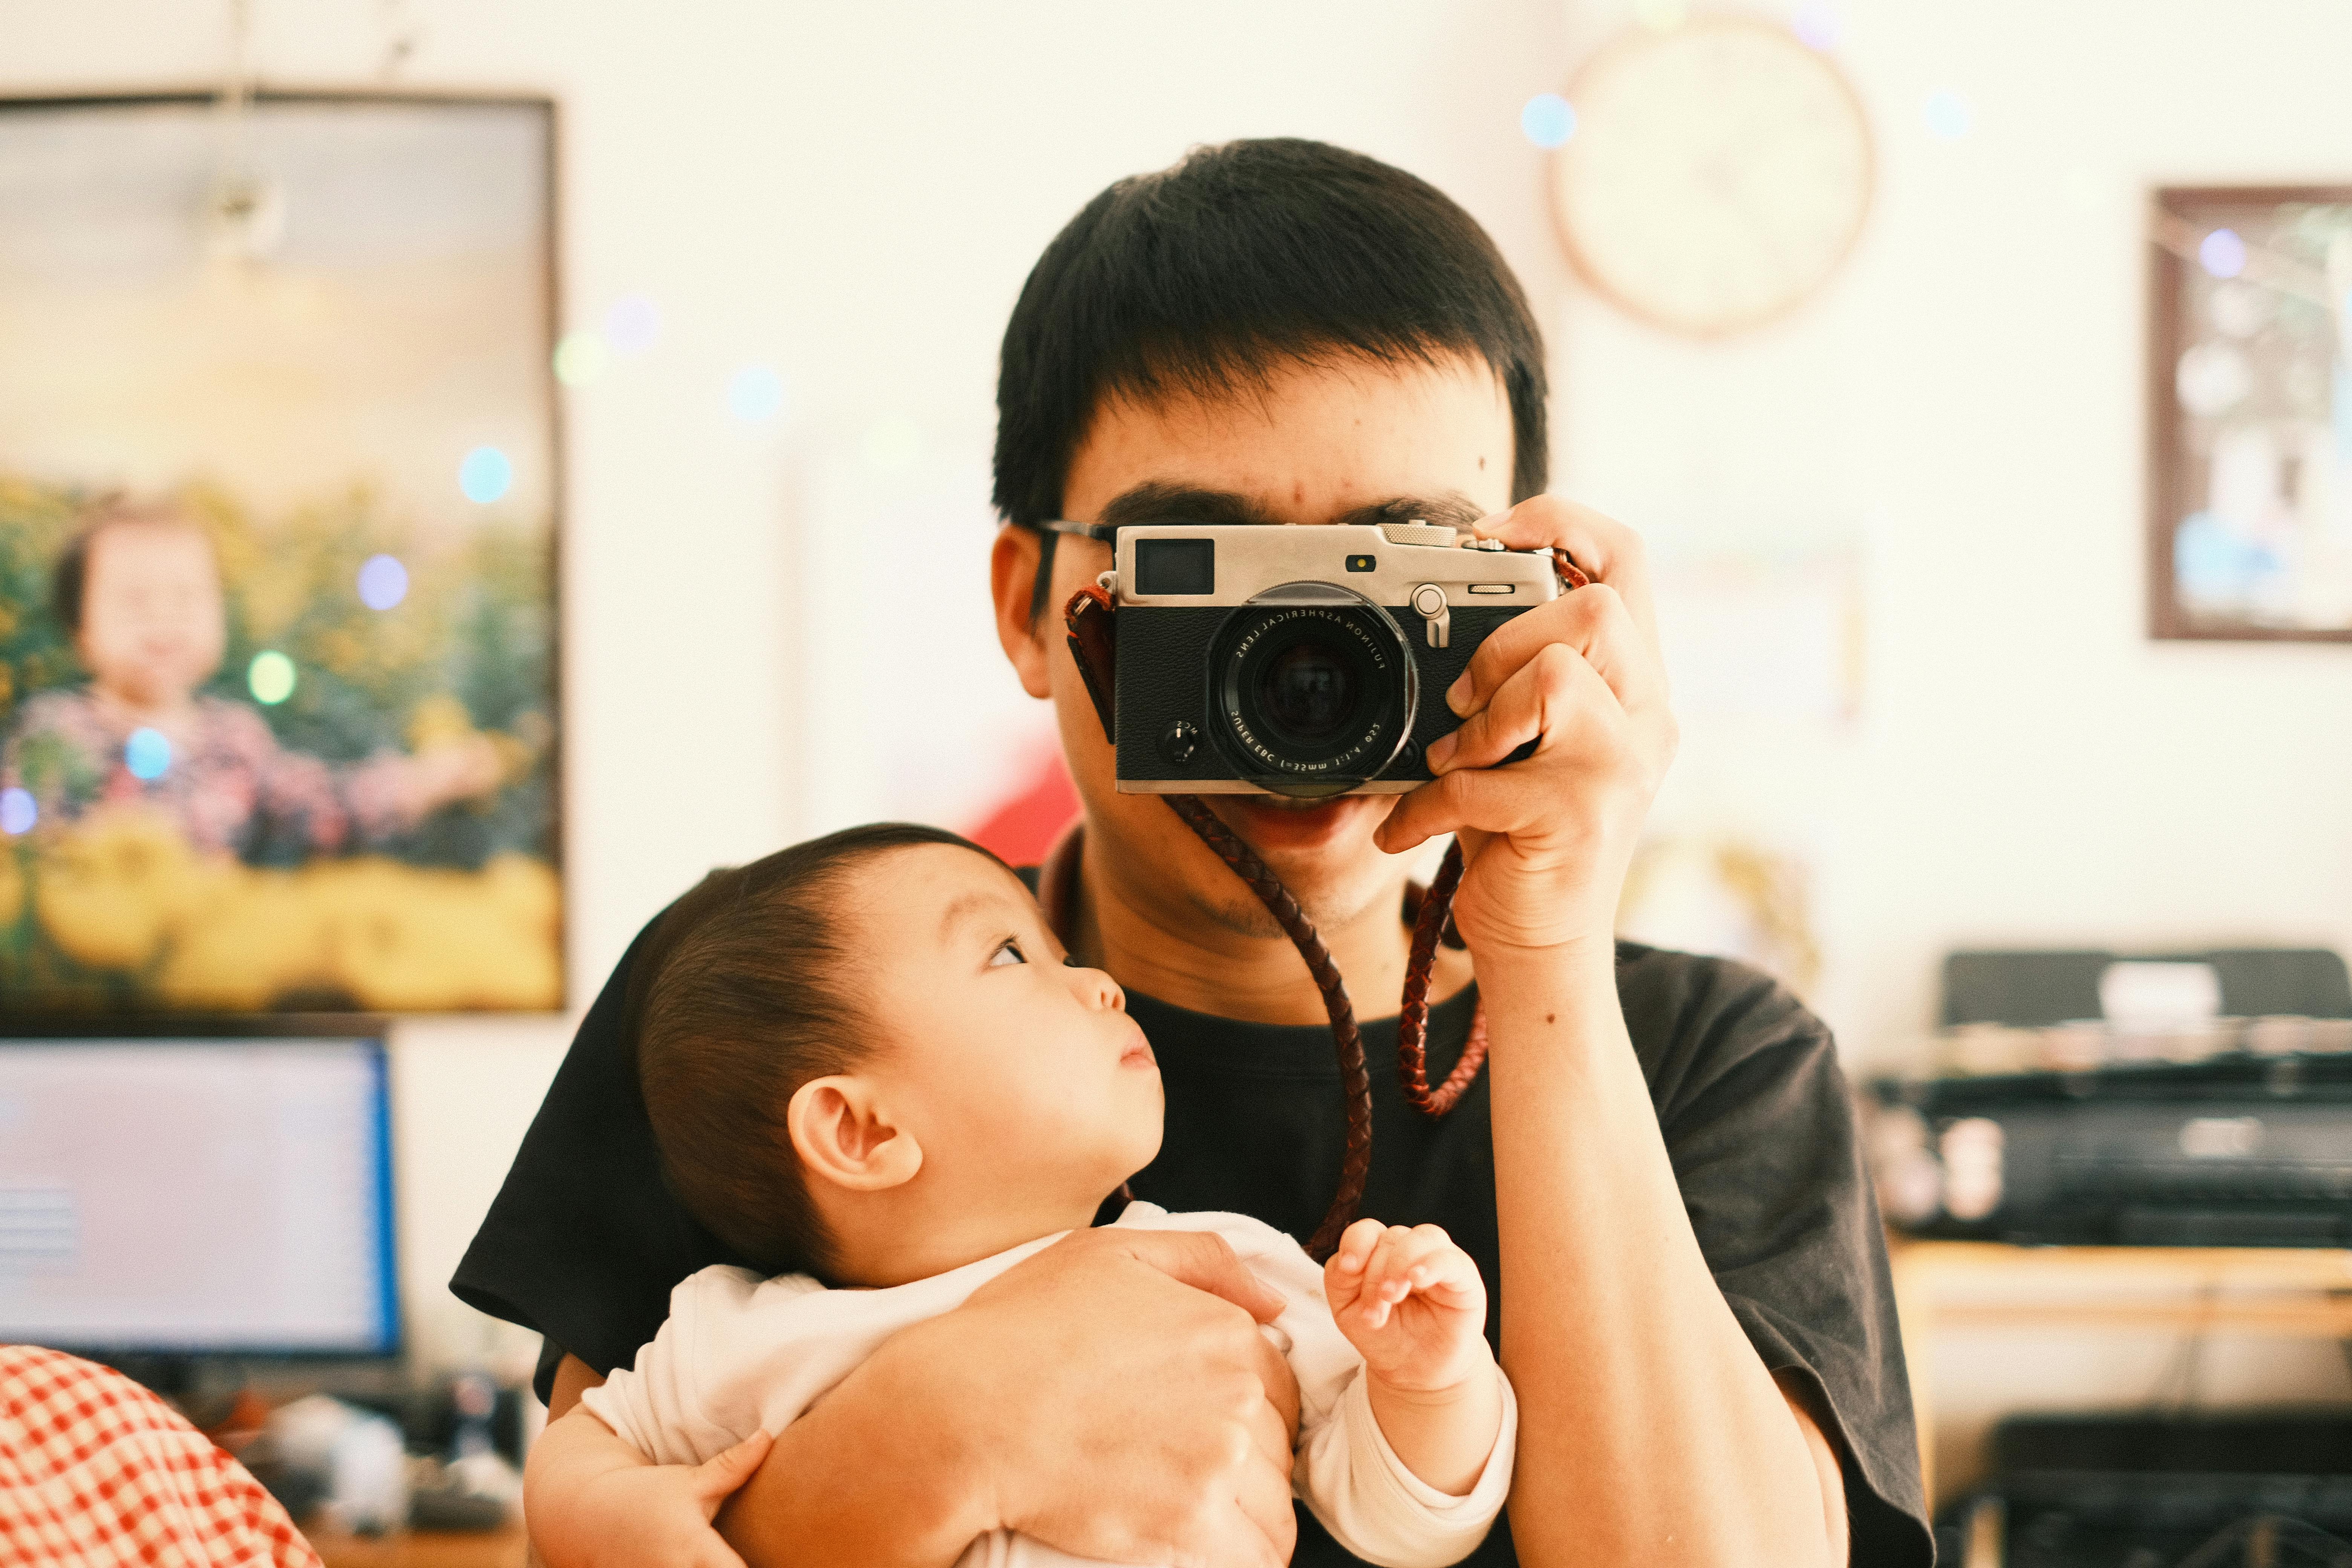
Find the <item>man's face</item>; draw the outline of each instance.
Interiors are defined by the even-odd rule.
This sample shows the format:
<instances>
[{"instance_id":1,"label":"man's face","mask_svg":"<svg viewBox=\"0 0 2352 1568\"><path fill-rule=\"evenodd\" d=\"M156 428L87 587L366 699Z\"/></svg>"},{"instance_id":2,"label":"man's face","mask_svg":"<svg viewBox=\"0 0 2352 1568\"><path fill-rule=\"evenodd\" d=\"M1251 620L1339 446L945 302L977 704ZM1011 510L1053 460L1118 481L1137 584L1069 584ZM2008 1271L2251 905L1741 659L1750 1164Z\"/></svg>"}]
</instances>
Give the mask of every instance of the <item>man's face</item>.
<instances>
[{"instance_id":1,"label":"man's face","mask_svg":"<svg viewBox=\"0 0 2352 1568\"><path fill-rule=\"evenodd\" d=\"M1291 365L1269 382L1215 400L1182 400L1150 407L1118 400L1101 407L1073 459L1065 488L1064 516L1087 522L1305 525L1423 519L1462 527L1510 503L1514 426L1499 379L1480 361L1450 358L1435 367L1391 367L1352 359L1329 367ZM1065 644L1060 606L1110 564L1108 546L1076 536L1060 541L1047 610L1027 647L1009 647L1032 694L1055 700L1062 739L1094 835L1152 908L1192 910L1234 931L1270 936L1277 931L1254 897L1156 797L1117 793L1114 758ZM1405 866L1375 847L1371 836L1398 797L1362 795L1311 803L1263 795L1202 796L1220 818L1255 848L1320 925L1336 926L1395 896ZM1025 623L1031 576L999 571L1000 622L1009 592ZM1034 568L1035 543L1027 534L1024 555Z\"/></svg>"}]
</instances>

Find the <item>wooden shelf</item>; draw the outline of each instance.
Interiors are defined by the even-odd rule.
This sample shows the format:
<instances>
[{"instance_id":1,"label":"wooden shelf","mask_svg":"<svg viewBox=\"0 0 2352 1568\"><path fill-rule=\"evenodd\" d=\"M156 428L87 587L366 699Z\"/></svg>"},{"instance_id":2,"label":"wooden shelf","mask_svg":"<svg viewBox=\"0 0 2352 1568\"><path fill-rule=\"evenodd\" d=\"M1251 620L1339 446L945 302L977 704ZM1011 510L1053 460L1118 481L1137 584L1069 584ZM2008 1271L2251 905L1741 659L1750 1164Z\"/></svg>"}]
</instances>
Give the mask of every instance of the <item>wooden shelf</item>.
<instances>
[{"instance_id":1,"label":"wooden shelf","mask_svg":"<svg viewBox=\"0 0 2352 1568\"><path fill-rule=\"evenodd\" d=\"M323 1530L304 1532L328 1568L523 1568L529 1554L524 1529L519 1521L491 1531L395 1531L381 1536L360 1536Z\"/></svg>"},{"instance_id":2,"label":"wooden shelf","mask_svg":"<svg viewBox=\"0 0 2352 1568\"><path fill-rule=\"evenodd\" d=\"M2352 1250L2300 1248L2030 1247L1994 1243L1895 1240L1890 1240L1890 1257L1917 1421L1924 1480L1931 1505L1937 1504L1935 1339L1941 1331L2196 1333L2352 1340Z\"/></svg>"}]
</instances>

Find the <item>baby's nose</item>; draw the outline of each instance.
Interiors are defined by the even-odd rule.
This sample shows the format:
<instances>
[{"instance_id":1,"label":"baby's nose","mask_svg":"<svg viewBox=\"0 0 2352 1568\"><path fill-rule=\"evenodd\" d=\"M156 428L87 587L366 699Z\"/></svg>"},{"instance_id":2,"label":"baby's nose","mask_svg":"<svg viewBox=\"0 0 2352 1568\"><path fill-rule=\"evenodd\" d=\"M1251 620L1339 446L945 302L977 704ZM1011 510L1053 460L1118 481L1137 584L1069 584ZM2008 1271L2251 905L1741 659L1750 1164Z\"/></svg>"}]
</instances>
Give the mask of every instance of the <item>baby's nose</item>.
<instances>
[{"instance_id":1,"label":"baby's nose","mask_svg":"<svg viewBox=\"0 0 2352 1568\"><path fill-rule=\"evenodd\" d=\"M1123 990L1107 973L1097 970L1087 970L1085 974L1092 988L1092 994L1089 999L1094 1005L1112 1010L1124 1011L1125 1002Z\"/></svg>"}]
</instances>

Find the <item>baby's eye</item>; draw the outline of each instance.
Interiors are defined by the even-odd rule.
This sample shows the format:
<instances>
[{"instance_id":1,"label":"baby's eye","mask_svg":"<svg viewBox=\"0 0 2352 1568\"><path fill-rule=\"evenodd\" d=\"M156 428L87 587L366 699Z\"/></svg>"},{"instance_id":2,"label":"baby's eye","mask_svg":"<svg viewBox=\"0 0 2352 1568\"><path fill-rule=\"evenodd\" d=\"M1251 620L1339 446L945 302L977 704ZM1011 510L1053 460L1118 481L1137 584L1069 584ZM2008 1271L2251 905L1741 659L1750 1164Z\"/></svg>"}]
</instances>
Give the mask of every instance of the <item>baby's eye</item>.
<instances>
[{"instance_id":1,"label":"baby's eye","mask_svg":"<svg viewBox=\"0 0 2352 1568\"><path fill-rule=\"evenodd\" d=\"M1022 952L1017 939L1007 939L995 951L989 961L988 967L997 967L1011 964L1021 964L1028 963Z\"/></svg>"}]
</instances>

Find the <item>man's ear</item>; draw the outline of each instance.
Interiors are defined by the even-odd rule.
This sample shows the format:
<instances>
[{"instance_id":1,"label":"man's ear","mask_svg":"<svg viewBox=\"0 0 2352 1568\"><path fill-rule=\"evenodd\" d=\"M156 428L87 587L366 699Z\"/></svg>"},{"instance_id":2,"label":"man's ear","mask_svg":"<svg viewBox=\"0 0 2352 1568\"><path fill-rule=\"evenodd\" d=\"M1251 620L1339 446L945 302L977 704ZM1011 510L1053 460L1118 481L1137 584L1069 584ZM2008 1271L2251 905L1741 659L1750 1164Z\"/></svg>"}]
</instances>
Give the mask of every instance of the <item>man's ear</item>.
<instances>
[{"instance_id":1,"label":"man's ear","mask_svg":"<svg viewBox=\"0 0 2352 1568\"><path fill-rule=\"evenodd\" d=\"M924 1156L911 1131L893 1126L871 1080L852 1075L835 1075L811 1080L798 1089L788 1104L785 1124L795 1152L809 1174L851 1192L878 1192L903 1184L919 1172Z\"/></svg>"},{"instance_id":2,"label":"man's ear","mask_svg":"<svg viewBox=\"0 0 2352 1568\"><path fill-rule=\"evenodd\" d=\"M1051 698L1050 664L1052 651L1063 634L1058 606L1050 602L1033 627L1030 613L1043 536L1029 529L1007 523L1001 527L991 554L991 584L1000 645L1014 668L1027 694L1035 699Z\"/></svg>"}]
</instances>

